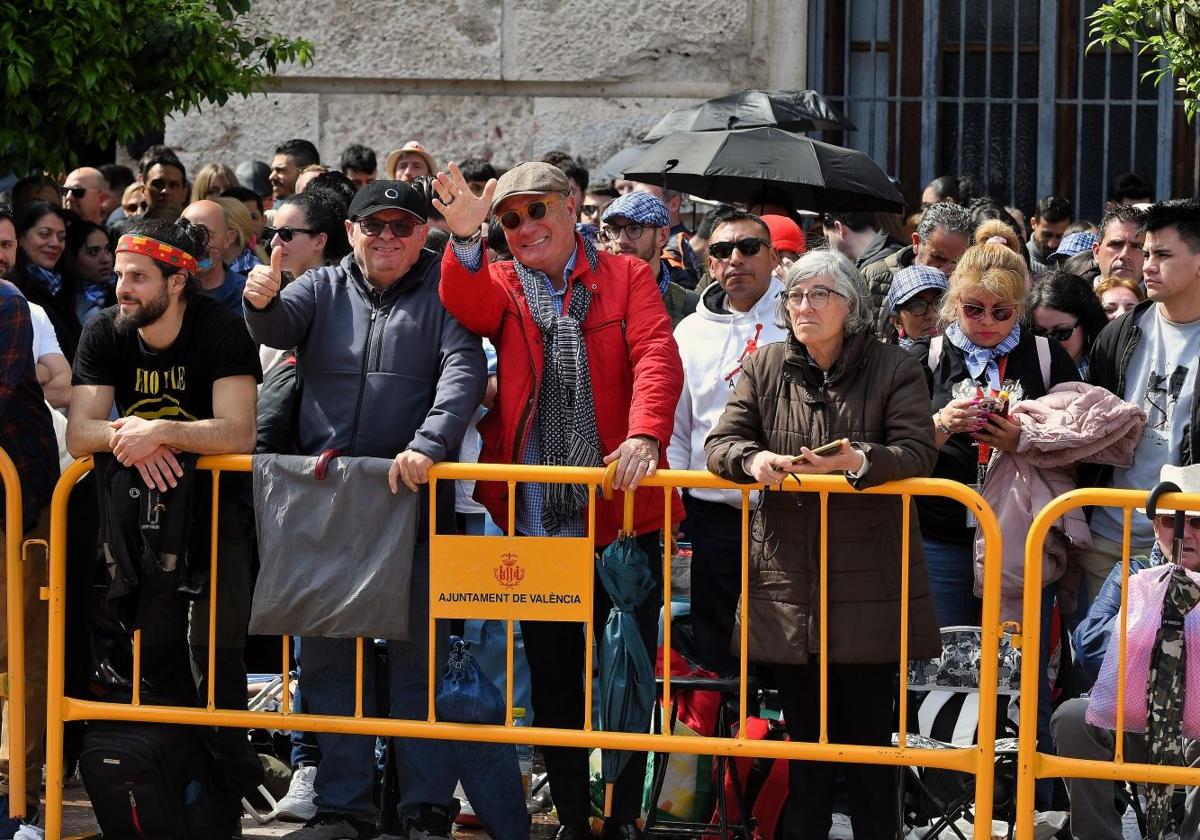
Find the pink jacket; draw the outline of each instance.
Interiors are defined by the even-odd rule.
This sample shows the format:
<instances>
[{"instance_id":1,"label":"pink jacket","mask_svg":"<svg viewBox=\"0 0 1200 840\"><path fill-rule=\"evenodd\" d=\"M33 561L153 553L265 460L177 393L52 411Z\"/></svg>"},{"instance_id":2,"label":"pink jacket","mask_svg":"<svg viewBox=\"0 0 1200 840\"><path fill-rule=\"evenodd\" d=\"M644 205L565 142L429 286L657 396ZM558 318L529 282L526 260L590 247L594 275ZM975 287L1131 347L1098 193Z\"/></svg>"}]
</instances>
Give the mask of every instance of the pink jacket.
<instances>
[{"instance_id":1,"label":"pink jacket","mask_svg":"<svg viewBox=\"0 0 1200 840\"><path fill-rule=\"evenodd\" d=\"M1059 495L1076 488L1074 464L1082 462L1129 467L1147 417L1140 407L1122 400L1105 389L1073 381L1054 386L1046 397L1019 402L1010 416L1023 427L1017 453L994 452L983 488L984 498L997 515L1003 537L1002 560L1001 621L1021 620L1024 577L1025 538L1037 513ZM1073 509L1055 524L1047 537L1043 558L1043 586L1056 581L1065 573L1069 550L1091 548L1091 536L1082 509ZM982 596L983 570L983 538L977 531L975 550L975 593Z\"/></svg>"}]
</instances>

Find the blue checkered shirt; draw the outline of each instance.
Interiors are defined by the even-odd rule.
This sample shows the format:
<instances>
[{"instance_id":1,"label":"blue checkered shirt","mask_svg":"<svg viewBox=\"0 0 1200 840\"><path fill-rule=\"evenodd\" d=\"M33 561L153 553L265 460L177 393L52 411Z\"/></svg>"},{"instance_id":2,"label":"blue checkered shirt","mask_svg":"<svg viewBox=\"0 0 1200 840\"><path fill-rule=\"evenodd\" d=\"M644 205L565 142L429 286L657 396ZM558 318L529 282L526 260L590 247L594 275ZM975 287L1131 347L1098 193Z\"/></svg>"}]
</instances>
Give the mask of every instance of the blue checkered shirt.
<instances>
[{"instance_id":1,"label":"blue checkered shirt","mask_svg":"<svg viewBox=\"0 0 1200 840\"><path fill-rule=\"evenodd\" d=\"M542 525L542 514L544 506L544 485L539 483L521 483L517 485L516 528L518 532L531 536L549 536ZM483 255L481 238L477 237L463 242L452 236L450 242L452 251L461 264L470 271L477 271L482 264ZM521 457L521 464L536 465L541 463L538 419L535 413L528 428L526 445ZM557 314L562 315L567 285L567 281L574 269L578 254L578 245L564 268L562 290L555 289L546 276L546 285L552 294L552 298ZM587 526L582 513L554 536L582 537L587 535Z\"/></svg>"}]
</instances>

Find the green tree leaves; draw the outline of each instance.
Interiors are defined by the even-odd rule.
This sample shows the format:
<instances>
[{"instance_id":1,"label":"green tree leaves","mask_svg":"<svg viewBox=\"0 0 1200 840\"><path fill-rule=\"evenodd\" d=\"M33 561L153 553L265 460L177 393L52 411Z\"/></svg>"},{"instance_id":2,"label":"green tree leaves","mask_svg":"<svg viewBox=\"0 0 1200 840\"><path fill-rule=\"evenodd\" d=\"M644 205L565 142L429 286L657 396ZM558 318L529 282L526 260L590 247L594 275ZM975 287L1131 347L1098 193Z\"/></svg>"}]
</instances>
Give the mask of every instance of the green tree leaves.
<instances>
[{"instance_id":1,"label":"green tree leaves","mask_svg":"<svg viewBox=\"0 0 1200 840\"><path fill-rule=\"evenodd\" d=\"M270 22L252 16L250 0L0 0L0 172L65 171L74 165L69 146L74 143L110 145L137 137L163 124L167 116L259 91L282 64L311 64L313 49L306 39L290 39L270 31Z\"/></svg>"},{"instance_id":2,"label":"green tree leaves","mask_svg":"<svg viewBox=\"0 0 1200 840\"><path fill-rule=\"evenodd\" d=\"M1200 107L1200 0L1112 0L1099 8L1090 18L1092 26L1090 32L1094 39L1087 47L1116 45L1128 49L1136 42L1140 53L1155 56L1162 63L1142 75L1160 84L1168 72L1174 75L1177 90L1184 94L1184 108L1190 122Z\"/></svg>"}]
</instances>

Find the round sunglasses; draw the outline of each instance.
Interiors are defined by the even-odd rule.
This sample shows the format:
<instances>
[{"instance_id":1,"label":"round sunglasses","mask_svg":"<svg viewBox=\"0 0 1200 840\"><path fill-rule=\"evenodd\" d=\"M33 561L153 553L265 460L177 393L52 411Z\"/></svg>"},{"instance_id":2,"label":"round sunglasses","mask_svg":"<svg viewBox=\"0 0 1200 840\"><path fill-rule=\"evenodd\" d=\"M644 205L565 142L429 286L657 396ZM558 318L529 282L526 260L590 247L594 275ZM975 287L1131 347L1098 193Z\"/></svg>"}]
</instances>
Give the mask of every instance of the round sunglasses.
<instances>
[{"instance_id":1,"label":"round sunglasses","mask_svg":"<svg viewBox=\"0 0 1200 840\"><path fill-rule=\"evenodd\" d=\"M504 212L498 218L501 225L508 230L517 230L526 217L533 221L539 221L545 217L550 206L564 199L563 195L534 201L522 207Z\"/></svg>"}]
</instances>

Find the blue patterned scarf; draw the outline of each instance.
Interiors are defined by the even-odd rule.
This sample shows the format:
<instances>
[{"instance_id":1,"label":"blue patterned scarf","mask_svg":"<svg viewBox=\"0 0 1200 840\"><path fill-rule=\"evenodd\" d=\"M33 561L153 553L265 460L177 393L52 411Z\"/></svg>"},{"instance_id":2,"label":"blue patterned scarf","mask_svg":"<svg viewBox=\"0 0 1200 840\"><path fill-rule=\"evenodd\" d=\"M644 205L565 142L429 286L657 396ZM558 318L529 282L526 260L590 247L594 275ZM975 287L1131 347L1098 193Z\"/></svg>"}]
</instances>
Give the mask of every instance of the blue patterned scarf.
<instances>
[{"instance_id":1,"label":"blue patterned scarf","mask_svg":"<svg viewBox=\"0 0 1200 840\"><path fill-rule=\"evenodd\" d=\"M972 378L977 379L986 370L989 387L1000 390L999 368L997 360L1011 352L1019 343L1021 335L1021 325L1016 323L1011 332L997 345L991 348L979 347L966 337L957 322L950 322L945 331L946 337L954 346L963 351L967 368Z\"/></svg>"},{"instance_id":2,"label":"blue patterned scarf","mask_svg":"<svg viewBox=\"0 0 1200 840\"><path fill-rule=\"evenodd\" d=\"M32 263L27 263L26 268L28 275L40 285L52 296L58 295L62 288L62 277L59 273L42 267Z\"/></svg>"}]
</instances>

